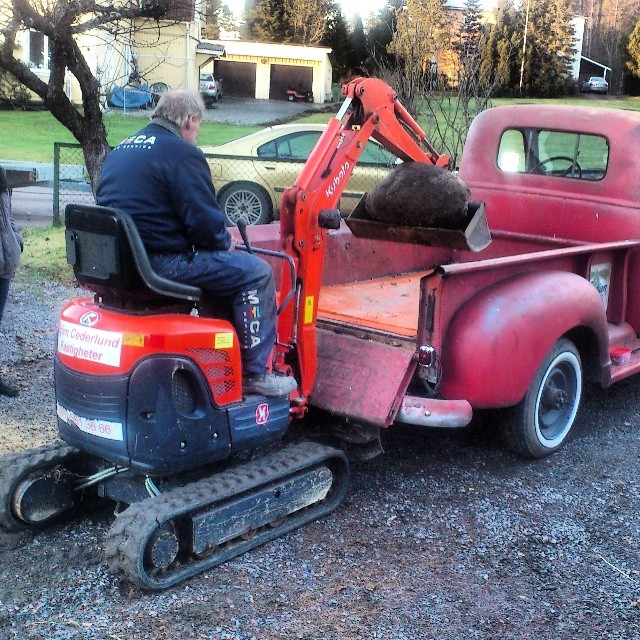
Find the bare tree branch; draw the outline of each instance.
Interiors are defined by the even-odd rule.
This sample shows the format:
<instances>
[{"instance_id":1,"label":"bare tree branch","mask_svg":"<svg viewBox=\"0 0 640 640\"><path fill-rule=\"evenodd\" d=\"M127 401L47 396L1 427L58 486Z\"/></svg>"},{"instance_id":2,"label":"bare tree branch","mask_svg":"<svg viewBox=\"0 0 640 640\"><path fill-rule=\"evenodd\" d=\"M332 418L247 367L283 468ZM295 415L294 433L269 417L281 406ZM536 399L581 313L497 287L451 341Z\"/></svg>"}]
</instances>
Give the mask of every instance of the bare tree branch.
<instances>
[{"instance_id":1,"label":"bare tree branch","mask_svg":"<svg viewBox=\"0 0 640 640\"><path fill-rule=\"evenodd\" d=\"M108 33L113 40L131 33L134 18L142 20L135 28L160 30L158 19L173 8L169 0L158 0L151 7L127 0L101 2L97 0L10 0L0 11L0 69L7 71L27 88L40 97L56 119L64 125L82 145L87 169L94 185L109 148L101 110L100 83L83 54L76 39L78 35L89 32L93 34ZM49 80L41 78L17 57L18 36L23 30L39 32L49 39ZM64 92L68 72L77 80L81 93L81 104L78 108Z\"/></svg>"}]
</instances>

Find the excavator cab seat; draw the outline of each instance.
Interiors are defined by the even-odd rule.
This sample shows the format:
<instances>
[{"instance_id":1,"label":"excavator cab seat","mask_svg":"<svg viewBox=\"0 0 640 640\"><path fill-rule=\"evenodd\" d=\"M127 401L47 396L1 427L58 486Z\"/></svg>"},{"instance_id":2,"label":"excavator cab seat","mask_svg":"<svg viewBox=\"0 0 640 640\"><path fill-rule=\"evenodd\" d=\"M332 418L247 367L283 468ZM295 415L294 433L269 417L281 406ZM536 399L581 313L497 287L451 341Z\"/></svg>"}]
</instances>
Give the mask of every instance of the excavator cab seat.
<instances>
[{"instance_id":1,"label":"excavator cab seat","mask_svg":"<svg viewBox=\"0 0 640 640\"><path fill-rule=\"evenodd\" d=\"M135 224L129 215L119 210L95 205L68 204L65 211L65 236L67 261L73 268L77 281L96 293L96 300L102 306L113 308L144 309L167 307L175 308L176 304L187 304L191 306L202 299L202 290L198 287L173 281L157 274L153 269Z\"/></svg>"}]
</instances>

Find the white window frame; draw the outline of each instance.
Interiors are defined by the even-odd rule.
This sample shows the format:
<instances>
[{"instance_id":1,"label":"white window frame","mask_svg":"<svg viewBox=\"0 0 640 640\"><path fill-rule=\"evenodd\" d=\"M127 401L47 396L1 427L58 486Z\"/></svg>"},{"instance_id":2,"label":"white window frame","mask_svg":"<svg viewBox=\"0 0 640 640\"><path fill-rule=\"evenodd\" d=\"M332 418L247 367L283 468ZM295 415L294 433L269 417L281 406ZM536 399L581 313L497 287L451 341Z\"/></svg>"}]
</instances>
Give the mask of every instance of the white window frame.
<instances>
[{"instance_id":1,"label":"white window frame","mask_svg":"<svg viewBox=\"0 0 640 640\"><path fill-rule=\"evenodd\" d=\"M36 72L49 72L49 38L43 34L43 61L42 66L36 66L31 59L31 38L33 33L41 33L33 30L26 30L23 34L23 62L32 70Z\"/></svg>"}]
</instances>

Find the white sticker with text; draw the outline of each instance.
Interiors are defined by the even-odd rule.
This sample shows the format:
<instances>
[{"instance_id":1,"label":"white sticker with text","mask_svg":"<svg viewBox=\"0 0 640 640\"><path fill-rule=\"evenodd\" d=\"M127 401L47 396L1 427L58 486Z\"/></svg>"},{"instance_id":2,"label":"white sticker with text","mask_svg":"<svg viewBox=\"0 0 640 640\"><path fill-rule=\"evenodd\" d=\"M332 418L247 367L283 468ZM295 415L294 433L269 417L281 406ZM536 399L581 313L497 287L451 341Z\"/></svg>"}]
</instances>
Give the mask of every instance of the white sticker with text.
<instances>
[{"instance_id":1,"label":"white sticker with text","mask_svg":"<svg viewBox=\"0 0 640 640\"><path fill-rule=\"evenodd\" d=\"M57 403L57 413L58 417L71 426L75 426L83 432L111 440L123 441L123 424L118 422L113 422L100 419L93 419L77 415L72 411L64 407L59 403Z\"/></svg>"},{"instance_id":2,"label":"white sticker with text","mask_svg":"<svg viewBox=\"0 0 640 640\"><path fill-rule=\"evenodd\" d=\"M67 356L116 367L120 366L120 361L123 339L123 333L102 330L78 325L61 320L58 335L58 352Z\"/></svg>"}]
</instances>

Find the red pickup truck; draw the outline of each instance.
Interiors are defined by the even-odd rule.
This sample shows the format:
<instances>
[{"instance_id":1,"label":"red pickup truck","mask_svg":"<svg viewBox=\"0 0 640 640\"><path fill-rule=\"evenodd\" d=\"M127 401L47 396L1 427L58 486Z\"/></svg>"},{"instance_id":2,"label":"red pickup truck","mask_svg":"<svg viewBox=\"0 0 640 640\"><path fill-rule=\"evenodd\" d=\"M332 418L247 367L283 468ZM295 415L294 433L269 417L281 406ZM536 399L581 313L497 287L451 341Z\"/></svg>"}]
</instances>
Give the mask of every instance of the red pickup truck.
<instances>
[{"instance_id":1,"label":"red pickup truck","mask_svg":"<svg viewBox=\"0 0 640 640\"><path fill-rule=\"evenodd\" d=\"M640 370L640 297L634 294L640 287L640 160L634 151L640 142L640 113L566 106L517 105L490 109L477 117L470 128L459 171L474 200L483 201L493 242L479 252L390 241L392 233L358 238L345 225L330 234L318 310L318 371L310 403L331 413L383 428L397 422L448 428L467 426L476 410L514 407L502 426L507 443L520 454L531 457L546 456L561 447L575 421L585 380L595 380L604 387ZM275 246L277 227L252 228L253 243Z\"/></svg>"}]
</instances>

